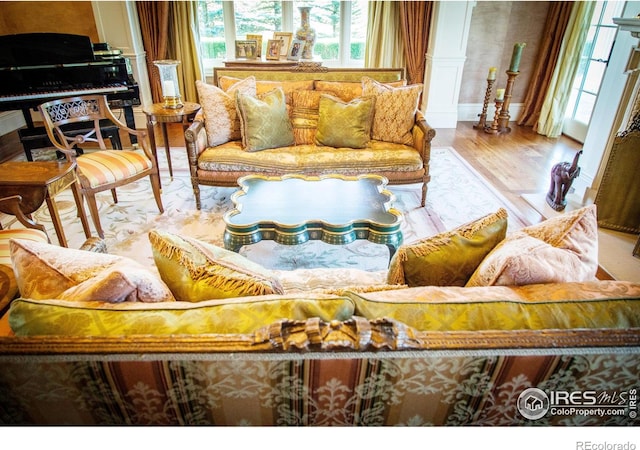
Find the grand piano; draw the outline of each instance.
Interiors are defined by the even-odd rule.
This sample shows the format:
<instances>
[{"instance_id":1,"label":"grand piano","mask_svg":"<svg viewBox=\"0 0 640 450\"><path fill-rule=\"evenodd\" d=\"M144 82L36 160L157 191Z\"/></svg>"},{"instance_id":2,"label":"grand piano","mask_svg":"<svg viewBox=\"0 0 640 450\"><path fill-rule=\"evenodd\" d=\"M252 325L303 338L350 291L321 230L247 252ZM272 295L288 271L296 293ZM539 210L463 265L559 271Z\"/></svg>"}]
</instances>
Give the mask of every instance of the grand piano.
<instances>
[{"instance_id":1,"label":"grand piano","mask_svg":"<svg viewBox=\"0 0 640 450\"><path fill-rule=\"evenodd\" d=\"M141 105L138 86L130 73L127 60L120 55L119 51L111 51L106 44L93 44L88 36L58 33L27 33L0 36L0 111L22 110L28 129L35 129L30 112L40 104L53 99L84 94L105 94L112 109L123 109L125 121L130 128L135 128L133 106Z\"/></svg>"}]
</instances>

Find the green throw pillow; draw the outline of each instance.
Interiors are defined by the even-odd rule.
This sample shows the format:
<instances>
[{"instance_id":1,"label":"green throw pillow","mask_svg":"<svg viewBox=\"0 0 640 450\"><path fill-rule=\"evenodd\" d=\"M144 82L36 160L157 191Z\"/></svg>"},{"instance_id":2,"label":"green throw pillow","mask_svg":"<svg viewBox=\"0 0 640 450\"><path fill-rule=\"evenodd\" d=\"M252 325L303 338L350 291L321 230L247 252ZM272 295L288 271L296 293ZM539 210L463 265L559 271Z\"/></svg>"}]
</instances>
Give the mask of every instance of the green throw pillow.
<instances>
[{"instance_id":1,"label":"green throw pillow","mask_svg":"<svg viewBox=\"0 0 640 450\"><path fill-rule=\"evenodd\" d=\"M375 102L375 97L359 97L349 102L345 102L331 95L323 94L320 99L319 106L319 114L316 138L316 143L322 145L338 148L365 148L370 140Z\"/></svg>"},{"instance_id":2,"label":"green throw pillow","mask_svg":"<svg viewBox=\"0 0 640 450\"><path fill-rule=\"evenodd\" d=\"M258 98L238 92L236 96L236 104L240 119L242 140L244 149L251 152L272 148L285 147L295 144L293 129L288 115L284 91L279 87Z\"/></svg>"},{"instance_id":3,"label":"green throw pillow","mask_svg":"<svg viewBox=\"0 0 640 450\"><path fill-rule=\"evenodd\" d=\"M155 263L162 279L167 285L178 301L198 302L213 299L274 294L282 294L283 290L279 282L270 271L238 254L201 241L153 229L148 233Z\"/></svg>"},{"instance_id":4,"label":"green throw pillow","mask_svg":"<svg viewBox=\"0 0 640 450\"><path fill-rule=\"evenodd\" d=\"M395 254L390 264L387 281L390 284L405 284L411 287L420 286L464 286L480 264L496 245L505 239L507 227L507 211L501 207L497 212L493 213L449 231L441 233L414 243L401 246Z\"/></svg>"}]
</instances>

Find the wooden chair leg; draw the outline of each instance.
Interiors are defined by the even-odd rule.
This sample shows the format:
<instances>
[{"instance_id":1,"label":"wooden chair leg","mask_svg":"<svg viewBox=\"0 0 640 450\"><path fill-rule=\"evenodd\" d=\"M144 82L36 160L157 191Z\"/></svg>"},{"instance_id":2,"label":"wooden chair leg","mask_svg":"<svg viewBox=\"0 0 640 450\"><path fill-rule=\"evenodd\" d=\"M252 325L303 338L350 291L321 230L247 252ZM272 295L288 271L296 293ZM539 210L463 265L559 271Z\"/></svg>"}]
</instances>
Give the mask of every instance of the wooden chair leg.
<instances>
[{"instance_id":1,"label":"wooden chair leg","mask_svg":"<svg viewBox=\"0 0 640 450\"><path fill-rule=\"evenodd\" d=\"M95 195L93 192L85 194L89 208L90 214L98 235L100 238L104 239L104 235L103 231L101 227Z\"/></svg>"},{"instance_id":2,"label":"wooden chair leg","mask_svg":"<svg viewBox=\"0 0 640 450\"><path fill-rule=\"evenodd\" d=\"M117 205L118 201L117 196L116 189L111 189L112 197L115 205L116 203Z\"/></svg>"},{"instance_id":3,"label":"wooden chair leg","mask_svg":"<svg viewBox=\"0 0 640 450\"><path fill-rule=\"evenodd\" d=\"M149 175L152 188L156 203L161 214L164 212L160 191L160 185L159 176L156 172Z\"/></svg>"}]
</instances>

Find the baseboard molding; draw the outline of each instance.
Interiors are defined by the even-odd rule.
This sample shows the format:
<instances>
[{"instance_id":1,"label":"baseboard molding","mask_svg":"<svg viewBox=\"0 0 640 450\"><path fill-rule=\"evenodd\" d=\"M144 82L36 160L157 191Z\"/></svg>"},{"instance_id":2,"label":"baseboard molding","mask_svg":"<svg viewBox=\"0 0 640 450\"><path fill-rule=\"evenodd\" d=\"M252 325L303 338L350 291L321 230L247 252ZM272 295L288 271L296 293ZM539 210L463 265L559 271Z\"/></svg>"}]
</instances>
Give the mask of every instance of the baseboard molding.
<instances>
[{"instance_id":1,"label":"baseboard molding","mask_svg":"<svg viewBox=\"0 0 640 450\"><path fill-rule=\"evenodd\" d=\"M482 111L483 105L481 104L462 104L458 104L458 120L466 122L477 122ZM523 106L523 103L512 103L509 108L511 121L515 121L520 117ZM492 123L495 113L495 104L489 104L487 108L487 123Z\"/></svg>"}]
</instances>

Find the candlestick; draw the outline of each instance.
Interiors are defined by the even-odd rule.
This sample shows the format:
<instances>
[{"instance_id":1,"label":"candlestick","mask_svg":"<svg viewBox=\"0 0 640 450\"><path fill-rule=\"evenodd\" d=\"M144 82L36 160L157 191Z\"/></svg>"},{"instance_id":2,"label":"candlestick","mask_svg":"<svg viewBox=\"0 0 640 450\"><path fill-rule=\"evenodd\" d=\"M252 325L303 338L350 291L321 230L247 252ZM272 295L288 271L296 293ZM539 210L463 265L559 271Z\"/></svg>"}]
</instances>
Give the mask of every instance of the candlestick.
<instances>
[{"instance_id":1,"label":"candlestick","mask_svg":"<svg viewBox=\"0 0 640 450\"><path fill-rule=\"evenodd\" d=\"M499 115L502 109L503 101L496 98L495 101L495 112L493 121L491 126L485 128L485 132L491 134L496 134L500 133L499 122Z\"/></svg>"},{"instance_id":2,"label":"candlestick","mask_svg":"<svg viewBox=\"0 0 640 450\"><path fill-rule=\"evenodd\" d=\"M487 88L486 88L482 111L479 115L479 122L472 126L476 129L481 129L483 130L486 126L487 111L488 105L490 98L492 89L492 85L493 85L495 81L495 76L494 79L487 78Z\"/></svg>"},{"instance_id":3,"label":"candlestick","mask_svg":"<svg viewBox=\"0 0 640 450\"><path fill-rule=\"evenodd\" d=\"M511 60L510 64L509 71L514 72L518 72L522 54L523 49L526 45L526 43L515 43L514 46Z\"/></svg>"},{"instance_id":4,"label":"candlestick","mask_svg":"<svg viewBox=\"0 0 640 450\"><path fill-rule=\"evenodd\" d=\"M487 80L495 80L496 78L497 67L490 67L488 75Z\"/></svg>"},{"instance_id":5,"label":"candlestick","mask_svg":"<svg viewBox=\"0 0 640 450\"><path fill-rule=\"evenodd\" d=\"M507 133L511 131L510 127L508 125L510 118L509 108L511 100L513 87L516 78L520 72L506 71L508 78L506 87L504 95L504 103L501 110L499 118L499 125L498 123L500 133Z\"/></svg>"}]
</instances>

